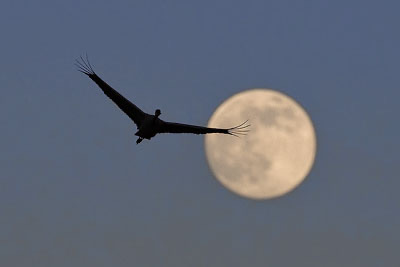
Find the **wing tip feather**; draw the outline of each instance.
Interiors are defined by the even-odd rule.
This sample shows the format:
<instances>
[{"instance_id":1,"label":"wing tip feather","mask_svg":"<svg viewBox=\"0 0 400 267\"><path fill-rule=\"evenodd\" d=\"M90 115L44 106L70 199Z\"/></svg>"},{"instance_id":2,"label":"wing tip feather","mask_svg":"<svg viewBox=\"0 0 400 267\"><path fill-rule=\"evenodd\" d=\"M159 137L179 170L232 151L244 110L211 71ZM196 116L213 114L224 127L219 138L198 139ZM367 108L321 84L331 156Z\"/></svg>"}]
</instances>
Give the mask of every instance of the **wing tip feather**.
<instances>
[{"instance_id":1,"label":"wing tip feather","mask_svg":"<svg viewBox=\"0 0 400 267\"><path fill-rule=\"evenodd\" d=\"M248 120L247 120L242 123L236 126L226 129L226 133L233 136L238 137L244 136L248 134L250 131L249 127L252 125L248 123L250 121Z\"/></svg>"},{"instance_id":2,"label":"wing tip feather","mask_svg":"<svg viewBox=\"0 0 400 267\"><path fill-rule=\"evenodd\" d=\"M82 55L77 59L76 59L74 64L77 68L78 71L90 77L91 76L96 75L90 62L88 56L86 52L85 57L82 56Z\"/></svg>"}]
</instances>

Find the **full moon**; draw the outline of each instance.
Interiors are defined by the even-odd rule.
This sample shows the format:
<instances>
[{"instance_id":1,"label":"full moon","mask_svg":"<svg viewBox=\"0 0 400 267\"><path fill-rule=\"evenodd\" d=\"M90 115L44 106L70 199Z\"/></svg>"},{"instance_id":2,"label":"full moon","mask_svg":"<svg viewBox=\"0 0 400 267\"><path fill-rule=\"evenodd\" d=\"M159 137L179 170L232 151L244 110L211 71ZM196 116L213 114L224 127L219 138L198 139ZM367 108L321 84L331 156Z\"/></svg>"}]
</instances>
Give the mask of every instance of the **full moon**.
<instances>
[{"instance_id":1,"label":"full moon","mask_svg":"<svg viewBox=\"0 0 400 267\"><path fill-rule=\"evenodd\" d=\"M213 114L208 123L208 127L229 128L249 119L250 130L246 135L239 138L228 136L213 134L205 136L205 147L208 163L215 176L221 184L233 192L241 196L254 199L265 199L279 197L293 190L305 179L312 167L316 152L316 136L312 122L306 111L292 98L280 92L267 89L252 89L234 95L222 103Z\"/></svg>"}]
</instances>

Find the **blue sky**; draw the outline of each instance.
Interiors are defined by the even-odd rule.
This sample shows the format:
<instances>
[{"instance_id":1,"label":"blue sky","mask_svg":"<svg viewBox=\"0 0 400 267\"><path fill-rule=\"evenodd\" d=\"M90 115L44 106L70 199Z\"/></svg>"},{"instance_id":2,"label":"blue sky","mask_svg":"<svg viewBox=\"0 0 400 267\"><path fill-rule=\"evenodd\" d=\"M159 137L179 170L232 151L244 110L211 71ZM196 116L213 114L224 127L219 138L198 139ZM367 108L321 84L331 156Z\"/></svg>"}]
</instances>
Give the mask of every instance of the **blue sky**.
<instances>
[{"instance_id":1,"label":"blue sky","mask_svg":"<svg viewBox=\"0 0 400 267\"><path fill-rule=\"evenodd\" d=\"M399 261L397 249L400 238L398 159L400 129L398 123L399 74L399 3L392 1L116 1L2 1L0 8L1 49L0 78L2 93L0 100L0 215L0 266L361 266L396 266ZM318 138L318 149L314 168L301 186L284 197L265 201L255 201L242 198L223 188L211 174L205 158L203 137L191 135L162 135L136 146L135 125L88 79L75 70L74 59L87 52L99 75L137 105L149 113L160 107L166 120L205 125L216 107L228 97L243 90L262 87L279 90L295 98L311 114Z\"/></svg>"}]
</instances>

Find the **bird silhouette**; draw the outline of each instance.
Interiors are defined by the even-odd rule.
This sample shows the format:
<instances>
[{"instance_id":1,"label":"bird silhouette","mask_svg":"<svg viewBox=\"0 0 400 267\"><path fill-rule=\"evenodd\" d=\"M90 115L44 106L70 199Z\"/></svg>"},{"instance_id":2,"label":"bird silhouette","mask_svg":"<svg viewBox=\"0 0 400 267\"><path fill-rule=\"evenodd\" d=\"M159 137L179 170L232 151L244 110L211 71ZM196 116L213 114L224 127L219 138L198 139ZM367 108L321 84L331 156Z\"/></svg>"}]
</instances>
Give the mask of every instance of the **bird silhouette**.
<instances>
[{"instance_id":1,"label":"bird silhouette","mask_svg":"<svg viewBox=\"0 0 400 267\"><path fill-rule=\"evenodd\" d=\"M247 134L249 125L248 120L234 127L228 128L212 128L200 126L164 121L159 118L161 114L160 109L156 109L154 115L146 113L119 93L99 77L94 71L92 66L89 61L87 55L84 59L81 55L80 59L77 59L75 64L79 71L86 75L98 85L104 93L107 96L136 124L138 131L134 134L139 137L135 143L138 144L145 139L149 140L157 134L162 133L184 133L201 134L220 133L238 137Z\"/></svg>"}]
</instances>

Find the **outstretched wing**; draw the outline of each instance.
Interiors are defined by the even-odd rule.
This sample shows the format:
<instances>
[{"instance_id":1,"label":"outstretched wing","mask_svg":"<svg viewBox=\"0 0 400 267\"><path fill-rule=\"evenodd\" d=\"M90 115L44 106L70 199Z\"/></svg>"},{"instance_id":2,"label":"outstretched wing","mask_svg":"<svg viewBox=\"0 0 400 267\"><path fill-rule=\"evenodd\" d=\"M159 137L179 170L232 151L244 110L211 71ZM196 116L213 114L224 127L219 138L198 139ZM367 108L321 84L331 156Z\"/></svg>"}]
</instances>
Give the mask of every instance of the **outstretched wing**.
<instances>
[{"instance_id":1,"label":"outstretched wing","mask_svg":"<svg viewBox=\"0 0 400 267\"><path fill-rule=\"evenodd\" d=\"M80 60L76 60L76 65L79 71L85 74L96 83L107 96L125 113L132 119L137 126L139 128L146 114L139 108L120 94L114 89L101 79L94 71L86 56L86 60L82 57L80 57Z\"/></svg>"},{"instance_id":2,"label":"outstretched wing","mask_svg":"<svg viewBox=\"0 0 400 267\"><path fill-rule=\"evenodd\" d=\"M159 126L158 133L185 133L200 134L219 133L233 135L233 136L246 135L249 131L247 128L251 125L246 121L239 125L231 128L212 128L193 125L170 122L161 121Z\"/></svg>"}]
</instances>

